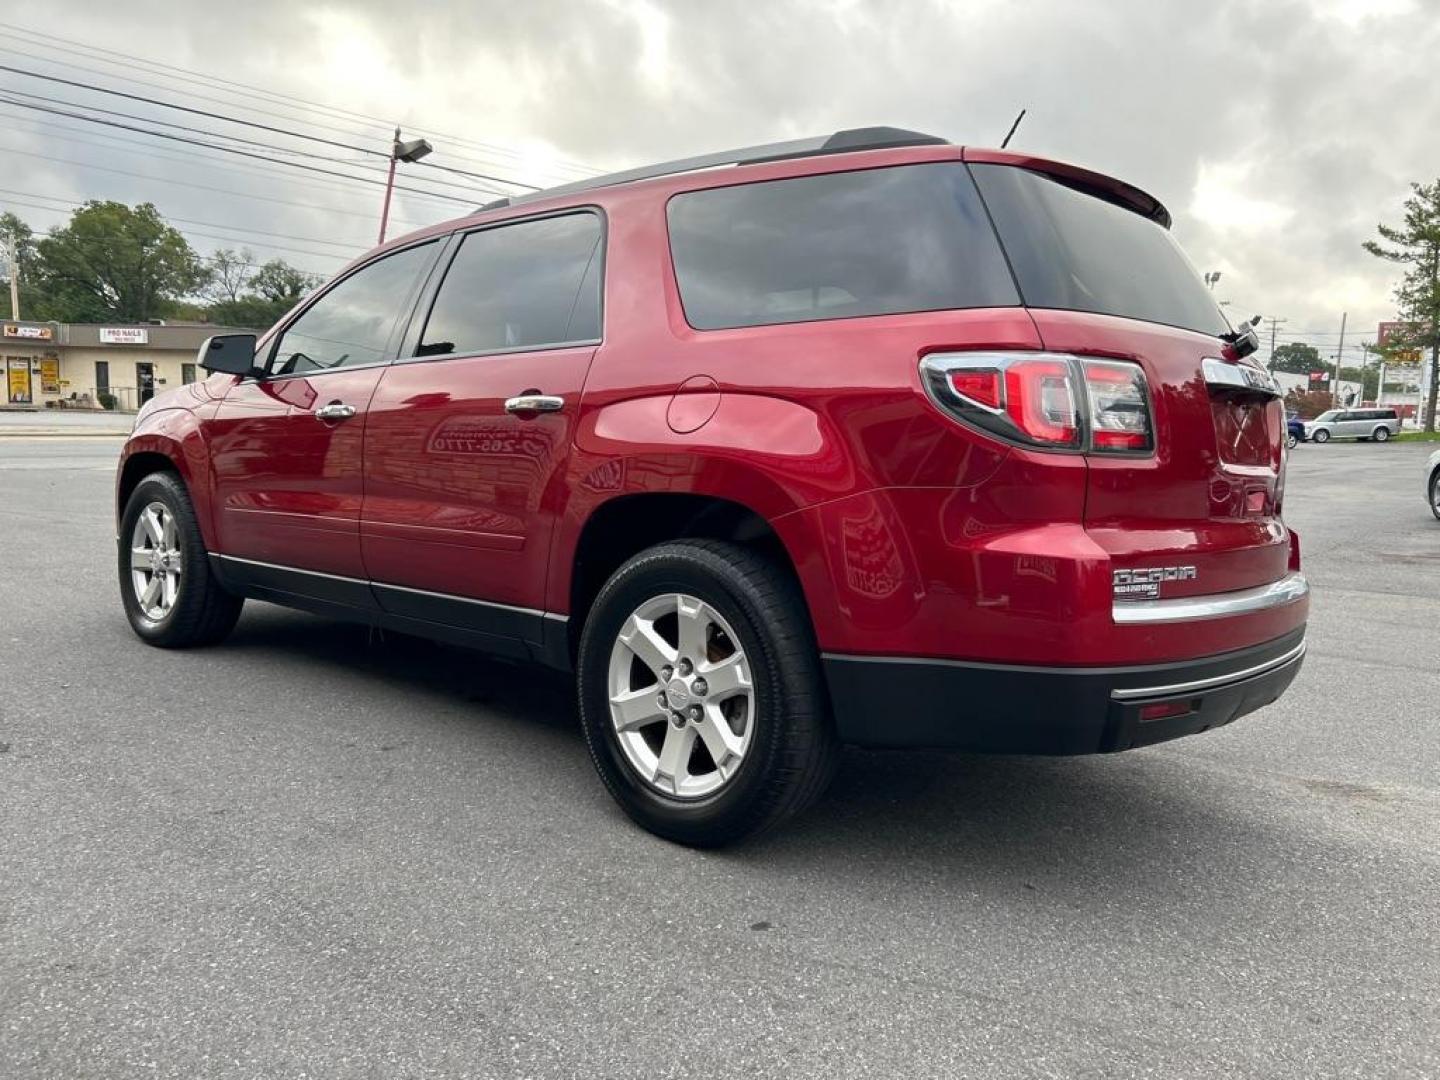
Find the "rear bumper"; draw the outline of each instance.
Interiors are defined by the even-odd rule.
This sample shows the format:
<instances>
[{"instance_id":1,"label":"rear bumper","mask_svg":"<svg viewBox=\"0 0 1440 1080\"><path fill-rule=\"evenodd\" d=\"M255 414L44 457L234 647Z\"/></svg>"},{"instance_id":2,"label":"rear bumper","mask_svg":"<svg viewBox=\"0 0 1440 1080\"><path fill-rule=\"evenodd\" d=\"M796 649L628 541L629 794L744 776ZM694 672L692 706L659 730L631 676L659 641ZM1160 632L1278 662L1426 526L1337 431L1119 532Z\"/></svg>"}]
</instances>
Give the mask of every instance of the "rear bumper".
<instances>
[{"instance_id":1,"label":"rear bumper","mask_svg":"<svg viewBox=\"0 0 1440 1080\"><path fill-rule=\"evenodd\" d=\"M824 667L841 740L872 747L930 747L1001 753L1082 754L1130 749L1222 726L1279 698L1298 672L1305 652L1304 625L1284 636L1257 646L1188 661L1124 667L1036 667L939 660L825 654ZM1176 705L1176 715L1142 720L1146 706Z\"/></svg>"}]
</instances>

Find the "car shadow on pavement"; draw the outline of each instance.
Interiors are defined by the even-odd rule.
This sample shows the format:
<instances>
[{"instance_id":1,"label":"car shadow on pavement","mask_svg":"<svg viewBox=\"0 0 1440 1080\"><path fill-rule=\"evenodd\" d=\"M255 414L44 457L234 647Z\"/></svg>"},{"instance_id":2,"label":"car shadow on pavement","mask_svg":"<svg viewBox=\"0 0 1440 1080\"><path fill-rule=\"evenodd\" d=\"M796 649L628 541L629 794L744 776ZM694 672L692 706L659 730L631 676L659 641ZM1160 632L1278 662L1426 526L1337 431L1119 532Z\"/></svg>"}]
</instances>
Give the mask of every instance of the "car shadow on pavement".
<instances>
[{"instance_id":1,"label":"car shadow on pavement","mask_svg":"<svg viewBox=\"0 0 1440 1080\"><path fill-rule=\"evenodd\" d=\"M837 777L819 803L798 818L745 844L717 853L692 853L665 845L674 872L683 874L690 858L717 859L748 875L819 875L833 885L873 888L876 880L920 874L934 887L1061 894L1073 907L1094 902L1097 897L1158 897L1177 890L1200 896L1218 889L1229 906L1262 882L1267 859L1286 856L1285 832L1265 810L1263 794L1169 747L1113 755L1065 758L972 755L955 752L845 750ZM553 784L558 766L573 780L558 797L576 804L554 808L580 830L599 829L622 850L665 843L630 825L593 776L578 728L573 692L567 677L536 666L514 664L420 639L256 605L222 649L295 663L301 675L316 668L365 689L365 681L407 703L399 724L414 725L417 736L462 715L464 738L484 741L503 723L508 738L539 741L535 783Z\"/></svg>"}]
</instances>

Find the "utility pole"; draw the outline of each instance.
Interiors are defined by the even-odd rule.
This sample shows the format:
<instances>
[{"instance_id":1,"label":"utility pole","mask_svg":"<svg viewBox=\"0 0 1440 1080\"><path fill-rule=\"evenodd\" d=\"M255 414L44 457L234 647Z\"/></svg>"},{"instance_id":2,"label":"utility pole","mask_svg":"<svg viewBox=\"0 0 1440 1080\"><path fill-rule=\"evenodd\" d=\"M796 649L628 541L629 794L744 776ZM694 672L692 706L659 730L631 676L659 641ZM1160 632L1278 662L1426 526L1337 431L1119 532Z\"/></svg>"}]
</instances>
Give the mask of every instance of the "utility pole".
<instances>
[{"instance_id":1,"label":"utility pole","mask_svg":"<svg viewBox=\"0 0 1440 1080\"><path fill-rule=\"evenodd\" d=\"M1270 327L1270 350L1267 362L1267 369L1273 369L1273 363L1276 346L1276 338L1278 326L1288 321L1286 318L1269 317Z\"/></svg>"},{"instance_id":2,"label":"utility pole","mask_svg":"<svg viewBox=\"0 0 1440 1080\"><path fill-rule=\"evenodd\" d=\"M20 318L19 293L19 272L17 250L17 243L13 233L7 233L5 239L7 255L11 306L11 318L17 322Z\"/></svg>"},{"instance_id":3,"label":"utility pole","mask_svg":"<svg viewBox=\"0 0 1440 1080\"><path fill-rule=\"evenodd\" d=\"M1340 407L1339 393L1340 370L1343 353L1345 331L1348 313L1342 312L1342 320L1337 351L1335 357L1335 374L1332 392L1332 407Z\"/></svg>"}]
</instances>

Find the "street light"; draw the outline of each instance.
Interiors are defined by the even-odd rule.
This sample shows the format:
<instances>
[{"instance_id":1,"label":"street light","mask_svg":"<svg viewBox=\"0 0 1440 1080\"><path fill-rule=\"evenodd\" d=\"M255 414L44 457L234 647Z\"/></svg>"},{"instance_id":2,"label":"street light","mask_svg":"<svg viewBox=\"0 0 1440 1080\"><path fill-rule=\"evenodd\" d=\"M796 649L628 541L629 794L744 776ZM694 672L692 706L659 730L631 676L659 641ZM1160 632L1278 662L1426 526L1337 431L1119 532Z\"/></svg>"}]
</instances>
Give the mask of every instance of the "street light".
<instances>
[{"instance_id":1,"label":"street light","mask_svg":"<svg viewBox=\"0 0 1440 1080\"><path fill-rule=\"evenodd\" d=\"M1219 271L1206 272L1203 276L1203 280L1208 287L1213 290L1216 283L1221 279L1222 273Z\"/></svg>"},{"instance_id":2,"label":"street light","mask_svg":"<svg viewBox=\"0 0 1440 1080\"><path fill-rule=\"evenodd\" d=\"M401 142L400 137L401 131L397 125L393 138L379 232L378 243L383 243L385 239L397 160L413 164L432 152L433 148L429 142L422 138Z\"/></svg>"}]
</instances>

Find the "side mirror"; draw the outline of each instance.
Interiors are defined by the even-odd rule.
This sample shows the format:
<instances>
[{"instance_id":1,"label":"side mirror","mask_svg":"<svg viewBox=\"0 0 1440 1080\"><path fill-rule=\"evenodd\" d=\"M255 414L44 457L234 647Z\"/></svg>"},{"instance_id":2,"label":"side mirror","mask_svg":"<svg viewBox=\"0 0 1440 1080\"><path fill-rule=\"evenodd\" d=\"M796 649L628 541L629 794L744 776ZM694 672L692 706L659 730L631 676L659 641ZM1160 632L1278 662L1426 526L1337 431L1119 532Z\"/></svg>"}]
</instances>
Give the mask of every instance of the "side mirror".
<instances>
[{"instance_id":1,"label":"side mirror","mask_svg":"<svg viewBox=\"0 0 1440 1080\"><path fill-rule=\"evenodd\" d=\"M256 334L222 334L209 337L199 348L197 356L197 365L209 371L245 376L259 375L255 363L255 354L257 339Z\"/></svg>"}]
</instances>

